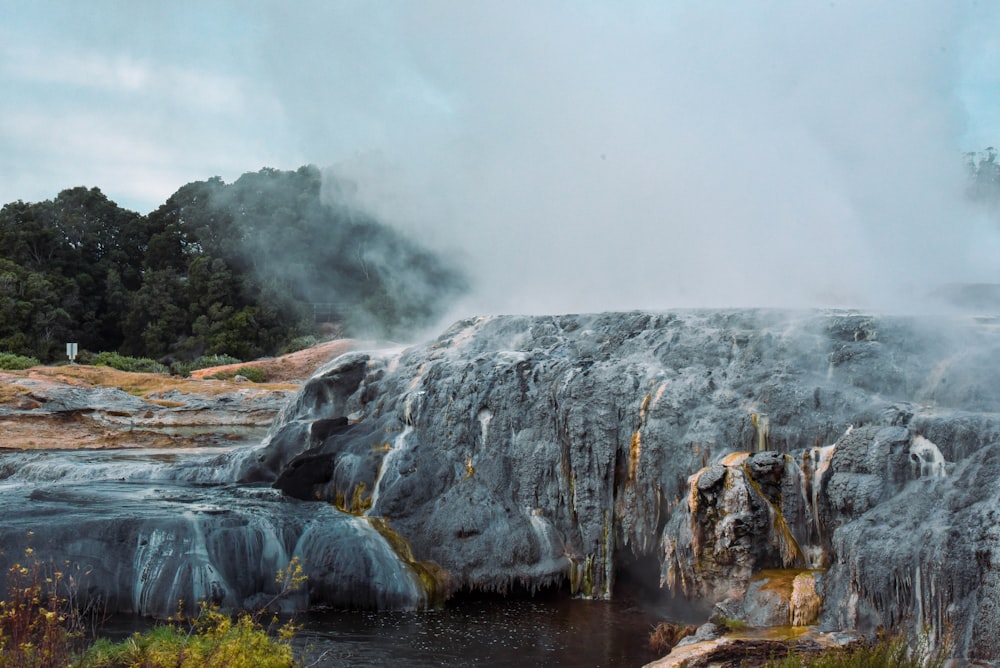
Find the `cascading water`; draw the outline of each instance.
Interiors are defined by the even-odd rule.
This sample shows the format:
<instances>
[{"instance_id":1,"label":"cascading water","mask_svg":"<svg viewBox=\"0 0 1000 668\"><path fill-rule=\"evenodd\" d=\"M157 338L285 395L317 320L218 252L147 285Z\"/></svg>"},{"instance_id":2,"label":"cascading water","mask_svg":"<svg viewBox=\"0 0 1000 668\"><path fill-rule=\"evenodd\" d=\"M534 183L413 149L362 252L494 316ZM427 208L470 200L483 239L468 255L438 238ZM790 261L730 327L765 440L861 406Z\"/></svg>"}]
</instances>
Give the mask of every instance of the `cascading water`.
<instances>
[{"instance_id":1,"label":"cascading water","mask_svg":"<svg viewBox=\"0 0 1000 668\"><path fill-rule=\"evenodd\" d=\"M413 431L412 424L407 424L399 435L392 440L391 445L381 461L378 474L375 480L370 500L371 506L365 513L369 515L377 514L379 497L384 482L388 476L390 481L400 475L398 470L395 466L395 461L404 451L407 445L407 438Z\"/></svg>"},{"instance_id":2,"label":"cascading water","mask_svg":"<svg viewBox=\"0 0 1000 668\"><path fill-rule=\"evenodd\" d=\"M914 476L920 478L940 478L947 475L947 464L938 446L923 436L916 435L913 439L910 449L910 459L913 470Z\"/></svg>"}]
</instances>

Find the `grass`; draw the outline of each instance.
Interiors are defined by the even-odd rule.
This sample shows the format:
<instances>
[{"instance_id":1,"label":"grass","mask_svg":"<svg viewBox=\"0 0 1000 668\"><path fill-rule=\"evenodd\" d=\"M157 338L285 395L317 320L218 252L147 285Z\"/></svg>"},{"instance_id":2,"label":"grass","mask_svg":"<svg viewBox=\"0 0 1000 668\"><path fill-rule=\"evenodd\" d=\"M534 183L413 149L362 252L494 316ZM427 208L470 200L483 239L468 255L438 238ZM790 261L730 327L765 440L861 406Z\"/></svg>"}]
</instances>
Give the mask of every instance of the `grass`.
<instances>
[{"instance_id":1,"label":"grass","mask_svg":"<svg viewBox=\"0 0 1000 668\"><path fill-rule=\"evenodd\" d=\"M15 384L10 385L4 385L0 386L0 404L12 402L20 396L28 394L29 392L28 388Z\"/></svg>"},{"instance_id":2,"label":"grass","mask_svg":"<svg viewBox=\"0 0 1000 668\"><path fill-rule=\"evenodd\" d=\"M793 654L779 660L773 660L765 664L765 668L943 668L947 658L947 649L932 650L926 642L921 641L915 650L910 650L904 637L898 636L882 636L872 643L848 649L831 649L816 655L801 656Z\"/></svg>"},{"instance_id":3,"label":"grass","mask_svg":"<svg viewBox=\"0 0 1000 668\"><path fill-rule=\"evenodd\" d=\"M250 668L292 668L296 665L290 644L294 631L284 627L278 630L278 638L272 637L250 614L242 613L234 619L209 606L203 606L198 616L187 629L177 624L160 625L144 633L138 633L119 643L100 640L90 647L71 665L75 668Z\"/></svg>"},{"instance_id":4,"label":"grass","mask_svg":"<svg viewBox=\"0 0 1000 668\"><path fill-rule=\"evenodd\" d=\"M666 654L682 639L694 634L697 630L697 626L667 622L659 622L651 633L648 639L648 644L651 650L661 654Z\"/></svg>"},{"instance_id":5,"label":"grass","mask_svg":"<svg viewBox=\"0 0 1000 668\"><path fill-rule=\"evenodd\" d=\"M206 382L202 380L172 377L159 374L127 372L104 366L64 365L56 367L35 367L29 372L33 375L44 376L67 383L86 386L118 387L133 395L146 398L150 395L172 391L190 394L216 395L233 391L235 383L226 383ZM269 390L294 390L300 386L290 383L264 383L254 387ZM27 375L28 371L15 371L14 375Z\"/></svg>"}]
</instances>

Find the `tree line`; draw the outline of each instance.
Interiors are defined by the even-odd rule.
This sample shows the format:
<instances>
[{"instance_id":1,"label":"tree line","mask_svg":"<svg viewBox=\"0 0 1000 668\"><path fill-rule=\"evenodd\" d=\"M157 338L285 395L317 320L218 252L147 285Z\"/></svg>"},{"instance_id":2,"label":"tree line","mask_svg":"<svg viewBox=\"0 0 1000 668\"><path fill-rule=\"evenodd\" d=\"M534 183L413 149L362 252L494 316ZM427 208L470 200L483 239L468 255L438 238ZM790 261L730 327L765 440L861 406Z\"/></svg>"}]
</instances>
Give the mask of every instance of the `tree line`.
<instances>
[{"instance_id":1,"label":"tree line","mask_svg":"<svg viewBox=\"0 0 1000 668\"><path fill-rule=\"evenodd\" d=\"M0 350L51 362L64 356L64 342L76 341L83 350L116 352L137 357L186 359L225 354L244 360L280 353L299 339L318 336L328 320L347 333L394 337L432 322L467 288L466 278L454 264L361 211L342 203L321 201L322 174L314 165L291 171L267 169L245 174L229 185L217 177L186 184L148 216L120 207L97 188L76 187L62 191L54 199L36 203L12 202L0 208Z\"/></svg>"}]
</instances>

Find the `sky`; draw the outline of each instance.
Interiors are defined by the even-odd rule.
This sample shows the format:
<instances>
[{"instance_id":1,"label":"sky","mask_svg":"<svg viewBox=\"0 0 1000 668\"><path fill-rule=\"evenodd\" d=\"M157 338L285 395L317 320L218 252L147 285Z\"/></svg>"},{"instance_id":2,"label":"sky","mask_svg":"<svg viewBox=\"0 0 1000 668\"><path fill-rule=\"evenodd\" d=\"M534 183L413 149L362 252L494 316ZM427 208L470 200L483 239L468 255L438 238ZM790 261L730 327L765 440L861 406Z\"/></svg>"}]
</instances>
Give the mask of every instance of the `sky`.
<instances>
[{"instance_id":1,"label":"sky","mask_svg":"<svg viewBox=\"0 0 1000 668\"><path fill-rule=\"evenodd\" d=\"M316 164L335 182L352 181L354 202L467 267L476 290L455 312L561 312L705 306L815 306L918 309L929 289L951 282L1000 282L1000 241L995 224L963 200L962 154L1000 143L1000 3L993 0L832 0L765 0L618 2L497 0L380 2L325 0L30 1L0 0L0 202L48 200L68 186L95 186L124 207L147 213L184 184L217 175L230 182L246 171ZM330 187L329 197L342 197L345 189Z\"/></svg>"}]
</instances>

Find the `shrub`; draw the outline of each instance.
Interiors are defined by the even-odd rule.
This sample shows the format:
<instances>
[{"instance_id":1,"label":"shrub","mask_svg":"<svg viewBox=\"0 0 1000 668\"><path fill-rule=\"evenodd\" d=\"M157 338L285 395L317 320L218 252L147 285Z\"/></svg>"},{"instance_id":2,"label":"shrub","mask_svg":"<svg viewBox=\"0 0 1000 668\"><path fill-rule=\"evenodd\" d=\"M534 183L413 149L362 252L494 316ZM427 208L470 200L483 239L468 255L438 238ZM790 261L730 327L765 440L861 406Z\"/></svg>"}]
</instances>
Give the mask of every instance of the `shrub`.
<instances>
[{"instance_id":1,"label":"shrub","mask_svg":"<svg viewBox=\"0 0 1000 668\"><path fill-rule=\"evenodd\" d=\"M240 375L255 383L262 383L267 381L267 373L261 367L241 367L236 370L236 375Z\"/></svg>"},{"instance_id":2,"label":"shrub","mask_svg":"<svg viewBox=\"0 0 1000 668\"><path fill-rule=\"evenodd\" d=\"M224 354L211 355L201 356L189 362L177 361L171 363L170 368L172 374L184 376L189 376L191 372L200 369L240 363L243 360Z\"/></svg>"},{"instance_id":3,"label":"shrub","mask_svg":"<svg viewBox=\"0 0 1000 668\"><path fill-rule=\"evenodd\" d=\"M62 667L69 665L82 640L80 617L67 598L60 596L59 591L64 584L62 573L45 573L41 564L36 562L30 566L16 563L8 569L6 598L0 602L0 666L15 668L27 667L36 668ZM29 548L24 555L30 559L33 551Z\"/></svg>"},{"instance_id":4,"label":"shrub","mask_svg":"<svg viewBox=\"0 0 1000 668\"><path fill-rule=\"evenodd\" d=\"M320 339L312 335L307 335L294 338L280 349L279 354L283 355L310 348L320 343Z\"/></svg>"},{"instance_id":5,"label":"shrub","mask_svg":"<svg viewBox=\"0 0 1000 668\"><path fill-rule=\"evenodd\" d=\"M291 668L295 666L291 645L291 641L298 628L290 621L279 627L275 638L261 625L259 618L275 602L302 587L307 579L300 561L296 556L286 568L278 571L275 581L279 586L276 595L255 614L241 613L234 619L213 605L201 604L198 615L192 620L188 620L186 629L179 623L158 626L144 633L137 633L118 644L102 639L89 648L73 668L129 668L136 666L147 668Z\"/></svg>"},{"instance_id":6,"label":"shrub","mask_svg":"<svg viewBox=\"0 0 1000 668\"><path fill-rule=\"evenodd\" d=\"M91 364L98 366L107 366L122 371L131 372L165 374L169 373L169 369L164 365L154 360L147 358L138 358L121 355L115 352L101 352L93 357Z\"/></svg>"},{"instance_id":7,"label":"shrub","mask_svg":"<svg viewBox=\"0 0 1000 668\"><path fill-rule=\"evenodd\" d=\"M679 624L665 621L658 623L648 638L648 642L650 649L659 653L668 653L680 640L694 634L698 629L693 625Z\"/></svg>"},{"instance_id":8,"label":"shrub","mask_svg":"<svg viewBox=\"0 0 1000 668\"><path fill-rule=\"evenodd\" d=\"M221 371L212 376L216 379L223 380L230 380L237 376L241 376L255 383L262 383L266 382L268 378L265 370L258 367L241 367L234 370Z\"/></svg>"},{"instance_id":9,"label":"shrub","mask_svg":"<svg viewBox=\"0 0 1000 668\"><path fill-rule=\"evenodd\" d=\"M11 353L0 353L0 369L5 370L24 370L40 364L39 360L33 357L19 355Z\"/></svg>"}]
</instances>

